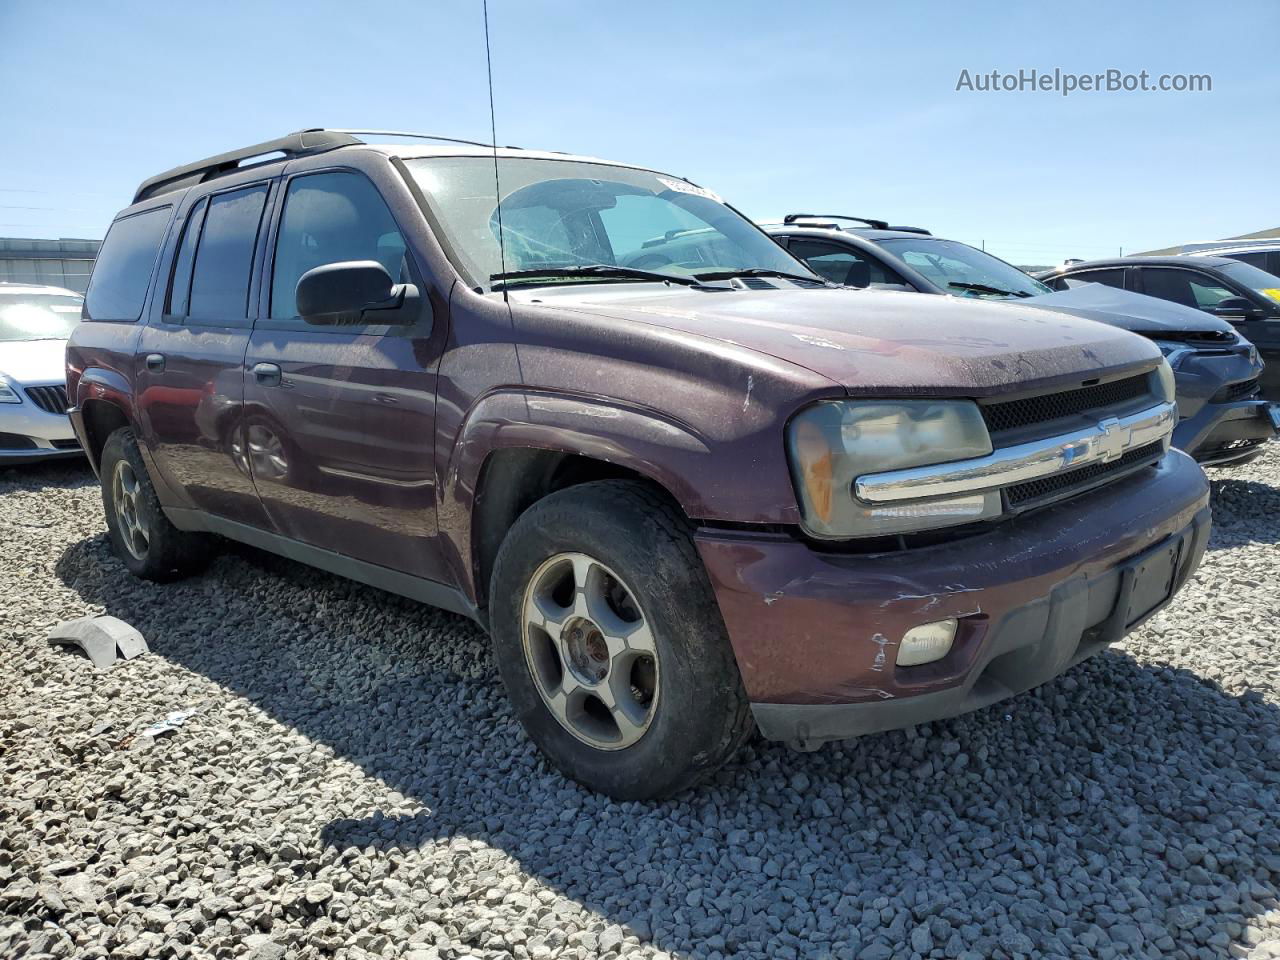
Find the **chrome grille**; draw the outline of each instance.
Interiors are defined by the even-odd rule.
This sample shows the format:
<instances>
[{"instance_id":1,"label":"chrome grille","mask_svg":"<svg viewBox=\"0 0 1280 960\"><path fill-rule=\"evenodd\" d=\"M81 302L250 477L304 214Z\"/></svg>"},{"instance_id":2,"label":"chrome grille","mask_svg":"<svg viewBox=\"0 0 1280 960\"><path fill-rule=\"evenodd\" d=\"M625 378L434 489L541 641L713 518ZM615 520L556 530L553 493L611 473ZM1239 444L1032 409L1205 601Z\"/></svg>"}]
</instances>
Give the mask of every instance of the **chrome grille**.
<instances>
[{"instance_id":1,"label":"chrome grille","mask_svg":"<svg viewBox=\"0 0 1280 960\"><path fill-rule=\"evenodd\" d=\"M41 409L50 413L65 414L68 408L67 395L65 385L58 384L54 385L32 386L26 388L27 396Z\"/></svg>"}]
</instances>

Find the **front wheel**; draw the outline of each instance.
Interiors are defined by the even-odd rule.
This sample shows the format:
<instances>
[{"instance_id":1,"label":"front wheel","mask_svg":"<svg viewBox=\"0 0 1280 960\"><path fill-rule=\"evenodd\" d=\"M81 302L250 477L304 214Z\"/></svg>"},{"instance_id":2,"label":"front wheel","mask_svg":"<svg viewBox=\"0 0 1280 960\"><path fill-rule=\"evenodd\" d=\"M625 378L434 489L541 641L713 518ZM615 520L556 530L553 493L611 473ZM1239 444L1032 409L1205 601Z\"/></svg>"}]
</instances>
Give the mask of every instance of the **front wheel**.
<instances>
[{"instance_id":1,"label":"front wheel","mask_svg":"<svg viewBox=\"0 0 1280 960\"><path fill-rule=\"evenodd\" d=\"M750 711L716 601L682 513L652 488L631 481L602 481L570 488L542 499L517 520L499 552L492 580L490 617L497 663L517 713L533 740L561 771L591 788L625 800L653 799L690 787L720 767L752 731Z\"/></svg>"},{"instance_id":2,"label":"front wheel","mask_svg":"<svg viewBox=\"0 0 1280 960\"><path fill-rule=\"evenodd\" d=\"M163 513L132 431L122 427L111 434L104 445L100 466L103 501L110 540L117 554L131 573L140 578L159 581L173 580L197 571L203 567L209 555L209 538L205 535L181 531L174 526Z\"/></svg>"}]
</instances>

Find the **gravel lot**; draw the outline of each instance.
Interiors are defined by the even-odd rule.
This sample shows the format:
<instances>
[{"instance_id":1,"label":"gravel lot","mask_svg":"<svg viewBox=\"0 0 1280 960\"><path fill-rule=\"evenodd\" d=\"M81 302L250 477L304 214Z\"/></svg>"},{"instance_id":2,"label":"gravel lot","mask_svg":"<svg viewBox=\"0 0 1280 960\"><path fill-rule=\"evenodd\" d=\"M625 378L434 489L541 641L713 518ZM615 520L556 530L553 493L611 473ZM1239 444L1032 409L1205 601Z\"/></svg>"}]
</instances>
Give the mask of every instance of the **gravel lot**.
<instances>
[{"instance_id":1,"label":"gravel lot","mask_svg":"<svg viewBox=\"0 0 1280 960\"><path fill-rule=\"evenodd\" d=\"M567 782L543 765L509 714L482 634L467 622L245 548L229 547L202 577L163 587L130 579L107 548L97 487L83 464L0 470L0 956L460 958L729 957L1280 957L1280 649L1276 642L1280 600L1280 446L1259 464L1213 473L1216 534L1202 571L1171 608L1124 644L1041 689L975 715L801 754L758 742L705 789L668 804L615 804ZM78 656L46 647L45 631L61 620L103 610L137 625L154 653L101 674ZM168 737L129 739L143 725L195 704L203 711Z\"/></svg>"}]
</instances>

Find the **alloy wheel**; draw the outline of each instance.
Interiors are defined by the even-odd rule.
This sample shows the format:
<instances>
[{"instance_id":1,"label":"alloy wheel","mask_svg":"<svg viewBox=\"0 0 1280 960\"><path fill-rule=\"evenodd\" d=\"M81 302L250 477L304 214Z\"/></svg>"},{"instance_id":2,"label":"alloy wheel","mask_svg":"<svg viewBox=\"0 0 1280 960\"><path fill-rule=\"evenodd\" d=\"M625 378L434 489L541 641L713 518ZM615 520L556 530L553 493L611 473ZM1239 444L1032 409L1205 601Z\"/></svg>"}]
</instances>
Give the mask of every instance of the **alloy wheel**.
<instances>
[{"instance_id":1,"label":"alloy wheel","mask_svg":"<svg viewBox=\"0 0 1280 960\"><path fill-rule=\"evenodd\" d=\"M582 742L601 750L617 750L631 746L647 732L657 709L660 675L657 649L651 629L631 589L609 567L582 553L561 553L543 562L528 583L522 607L522 640L529 669L543 702L565 729Z\"/></svg>"},{"instance_id":2,"label":"alloy wheel","mask_svg":"<svg viewBox=\"0 0 1280 960\"><path fill-rule=\"evenodd\" d=\"M138 479L131 465L127 460L121 459L116 464L112 474L112 497L119 533L126 547L134 557L140 560L145 559L150 541L150 532L142 511L142 493Z\"/></svg>"}]
</instances>

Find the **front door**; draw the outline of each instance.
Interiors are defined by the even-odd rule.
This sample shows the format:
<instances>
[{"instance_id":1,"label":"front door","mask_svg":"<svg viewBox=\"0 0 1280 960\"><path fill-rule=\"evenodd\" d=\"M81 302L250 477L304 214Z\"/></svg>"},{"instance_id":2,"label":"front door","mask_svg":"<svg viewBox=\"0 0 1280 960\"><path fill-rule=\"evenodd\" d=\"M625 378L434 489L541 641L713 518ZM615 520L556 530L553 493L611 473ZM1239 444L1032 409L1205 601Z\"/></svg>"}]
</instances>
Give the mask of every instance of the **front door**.
<instances>
[{"instance_id":1,"label":"front door","mask_svg":"<svg viewBox=\"0 0 1280 960\"><path fill-rule=\"evenodd\" d=\"M141 335L137 352L137 379L144 438L177 504L253 526L269 526L249 473L241 433L244 386L244 359L252 326L253 260L271 185L264 182L216 193L193 204L185 219L171 269L164 272L152 320Z\"/></svg>"},{"instance_id":2,"label":"front door","mask_svg":"<svg viewBox=\"0 0 1280 960\"><path fill-rule=\"evenodd\" d=\"M316 266L343 261L374 260L385 266L394 281L423 286L399 228L374 184L360 172L335 170L293 176L286 185L269 263L264 270L264 314L252 333L247 354L244 425L247 455L257 491L276 530L286 537L415 576L443 580L445 576L436 541L434 422L437 365L444 324L435 325L425 294L418 314L396 325L314 326L298 317L294 295L299 277Z\"/></svg>"}]
</instances>

